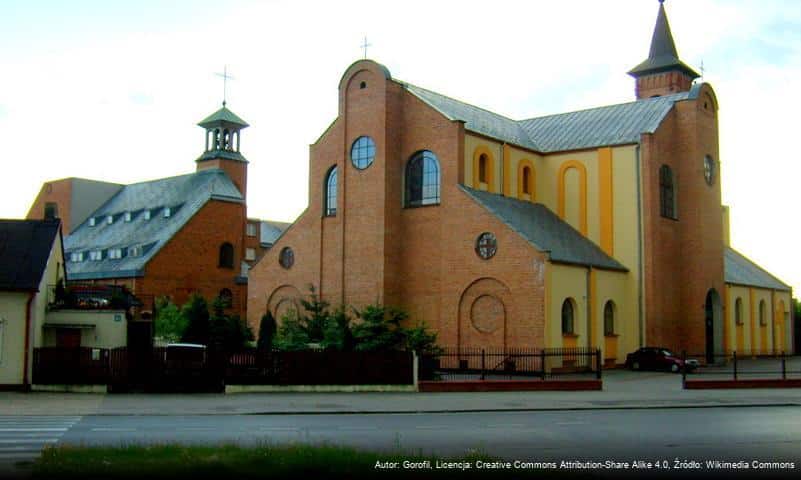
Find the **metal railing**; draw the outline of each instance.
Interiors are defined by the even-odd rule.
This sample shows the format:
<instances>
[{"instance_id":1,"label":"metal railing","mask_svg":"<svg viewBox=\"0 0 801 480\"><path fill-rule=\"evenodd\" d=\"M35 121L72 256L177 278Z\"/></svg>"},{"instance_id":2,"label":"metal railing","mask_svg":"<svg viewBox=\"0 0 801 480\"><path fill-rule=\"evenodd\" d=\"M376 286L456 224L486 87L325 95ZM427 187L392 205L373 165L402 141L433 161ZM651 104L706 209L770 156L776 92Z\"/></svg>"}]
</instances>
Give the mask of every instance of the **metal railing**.
<instances>
[{"instance_id":1,"label":"metal railing","mask_svg":"<svg viewBox=\"0 0 801 480\"><path fill-rule=\"evenodd\" d=\"M701 378L713 380L772 380L801 379L801 355L793 355L782 352L769 354L734 351L730 353L709 355L705 354L690 354L682 351L682 358L685 366L682 370L682 377L683 381Z\"/></svg>"}]
</instances>

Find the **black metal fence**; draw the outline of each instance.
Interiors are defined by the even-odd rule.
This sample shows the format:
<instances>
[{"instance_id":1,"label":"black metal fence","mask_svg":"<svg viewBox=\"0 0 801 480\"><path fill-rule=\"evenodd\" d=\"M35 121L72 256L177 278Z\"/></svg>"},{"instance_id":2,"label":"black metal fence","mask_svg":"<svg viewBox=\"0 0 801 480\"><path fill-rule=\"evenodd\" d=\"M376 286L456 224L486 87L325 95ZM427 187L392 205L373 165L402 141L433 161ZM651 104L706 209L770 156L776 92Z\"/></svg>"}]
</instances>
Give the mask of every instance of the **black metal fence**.
<instances>
[{"instance_id":1,"label":"black metal fence","mask_svg":"<svg viewBox=\"0 0 801 480\"><path fill-rule=\"evenodd\" d=\"M544 349L473 347L448 347L436 354L423 354L420 358L419 376L421 380L452 380L553 379L563 377L577 377L601 378L602 370L601 349L585 348L548 348Z\"/></svg>"},{"instance_id":2,"label":"black metal fence","mask_svg":"<svg viewBox=\"0 0 801 480\"><path fill-rule=\"evenodd\" d=\"M722 380L801 379L801 355L794 355L782 353L770 354L743 352L731 352L733 353L711 355L682 353L682 357L686 366L683 370L683 380L691 379Z\"/></svg>"},{"instance_id":3,"label":"black metal fence","mask_svg":"<svg viewBox=\"0 0 801 480\"><path fill-rule=\"evenodd\" d=\"M205 349L189 355L168 355L168 347L156 347L148 349L131 349L124 347L112 349L47 347L34 349L33 382L37 384L108 384L112 391L192 391L215 392L223 391L225 384L268 385L364 385L387 384L409 385L414 383L412 353L400 351L380 352L344 352L316 350L289 352L246 350L230 354Z\"/></svg>"}]
</instances>

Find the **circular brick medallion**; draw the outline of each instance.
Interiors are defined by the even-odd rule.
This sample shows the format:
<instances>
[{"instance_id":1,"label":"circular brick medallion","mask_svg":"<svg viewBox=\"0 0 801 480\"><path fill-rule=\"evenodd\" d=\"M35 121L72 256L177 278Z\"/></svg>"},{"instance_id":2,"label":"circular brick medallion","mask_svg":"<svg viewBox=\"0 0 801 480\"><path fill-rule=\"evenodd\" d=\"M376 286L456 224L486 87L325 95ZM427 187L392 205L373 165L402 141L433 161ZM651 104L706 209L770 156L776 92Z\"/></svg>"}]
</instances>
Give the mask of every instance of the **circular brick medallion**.
<instances>
[{"instance_id":1,"label":"circular brick medallion","mask_svg":"<svg viewBox=\"0 0 801 480\"><path fill-rule=\"evenodd\" d=\"M472 304L470 315L472 325L479 331L485 333L493 333L504 325L505 317L505 310L503 302L495 296L489 295L480 295Z\"/></svg>"}]
</instances>

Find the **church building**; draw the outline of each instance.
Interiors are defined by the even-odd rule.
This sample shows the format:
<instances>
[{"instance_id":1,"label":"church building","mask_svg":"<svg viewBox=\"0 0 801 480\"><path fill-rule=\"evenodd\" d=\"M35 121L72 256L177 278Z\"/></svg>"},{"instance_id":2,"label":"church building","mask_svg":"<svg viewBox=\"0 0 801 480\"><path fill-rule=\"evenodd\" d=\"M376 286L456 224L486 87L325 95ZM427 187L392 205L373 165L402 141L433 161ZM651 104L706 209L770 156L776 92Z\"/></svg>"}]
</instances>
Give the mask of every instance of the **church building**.
<instances>
[{"instance_id":1,"label":"church building","mask_svg":"<svg viewBox=\"0 0 801 480\"><path fill-rule=\"evenodd\" d=\"M394 78L386 67L367 59L350 65L339 82L339 115L310 149L309 206L250 271L248 290L248 320L254 328L268 309L279 319L309 293L310 284L330 304L360 306L378 301L408 310L412 324L422 320L437 333L440 345L511 347L600 347L607 364L622 364L627 353L647 344L699 353L791 351L790 288L728 245L728 209L722 205L718 140L718 100L712 87L679 58L661 1L648 58L628 72L635 80L636 98L633 102L517 121Z\"/></svg>"},{"instance_id":2,"label":"church building","mask_svg":"<svg viewBox=\"0 0 801 480\"><path fill-rule=\"evenodd\" d=\"M69 178L45 183L28 213L28 218L62 218L67 277L72 282L124 285L146 303L164 295L180 306L195 292L210 300L219 296L227 301L230 313L245 316L247 275L250 267L267 251L287 225L247 218L247 160L240 152L240 132L249 125L230 110L223 101L223 107L199 123L205 132L205 149L196 162L196 173L126 185L76 178Z\"/></svg>"}]
</instances>

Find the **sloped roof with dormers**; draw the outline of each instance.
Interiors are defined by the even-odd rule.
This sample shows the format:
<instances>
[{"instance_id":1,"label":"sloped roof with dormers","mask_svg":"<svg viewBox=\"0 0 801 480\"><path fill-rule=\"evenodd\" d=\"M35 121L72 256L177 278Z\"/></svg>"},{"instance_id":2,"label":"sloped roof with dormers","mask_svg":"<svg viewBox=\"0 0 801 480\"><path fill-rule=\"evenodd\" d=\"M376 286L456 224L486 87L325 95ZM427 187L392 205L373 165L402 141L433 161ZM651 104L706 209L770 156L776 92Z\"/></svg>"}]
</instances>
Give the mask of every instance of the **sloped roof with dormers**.
<instances>
[{"instance_id":1,"label":"sloped roof with dormers","mask_svg":"<svg viewBox=\"0 0 801 480\"><path fill-rule=\"evenodd\" d=\"M461 189L471 198L489 211L509 227L520 235L538 250L547 253L552 262L587 266L609 270L628 271L625 266L601 250L601 248L584 236L542 204L533 203L482 191L459 185Z\"/></svg>"},{"instance_id":2,"label":"sloped roof with dormers","mask_svg":"<svg viewBox=\"0 0 801 480\"><path fill-rule=\"evenodd\" d=\"M654 133L677 101L698 98L701 84L694 85L690 91L640 100L632 102L522 120L515 120L423 88L403 82L398 82L409 92L451 120L464 121L466 130L542 153L549 153L617 145L636 144L643 133Z\"/></svg>"},{"instance_id":3,"label":"sloped roof with dormers","mask_svg":"<svg viewBox=\"0 0 801 480\"><path fill-rule=\"evenodd\" d=\"M64 240L68 276L72 280L131 277L142 275L145 264L209 201L216 200L243 203L243 197L226 173L218 169L207 169L190 174L127 185L93 213ZM110 251L121 249L122 258L109 258ZM101 251L101 260L90 260L91 251ZM83 253L82 261L71 261L71 253ZM168 207L170 216L164 215ZM126 220L126 214L130 214L130 220ZM148 220L146 212L151 216Z\"/></svg>"}]
</instances>

